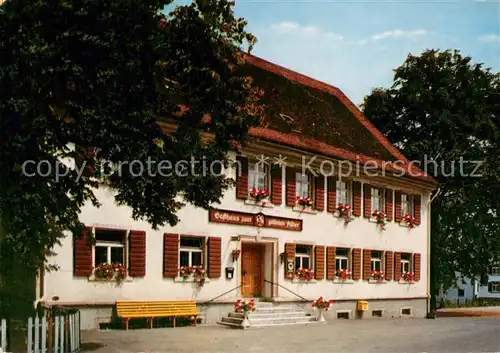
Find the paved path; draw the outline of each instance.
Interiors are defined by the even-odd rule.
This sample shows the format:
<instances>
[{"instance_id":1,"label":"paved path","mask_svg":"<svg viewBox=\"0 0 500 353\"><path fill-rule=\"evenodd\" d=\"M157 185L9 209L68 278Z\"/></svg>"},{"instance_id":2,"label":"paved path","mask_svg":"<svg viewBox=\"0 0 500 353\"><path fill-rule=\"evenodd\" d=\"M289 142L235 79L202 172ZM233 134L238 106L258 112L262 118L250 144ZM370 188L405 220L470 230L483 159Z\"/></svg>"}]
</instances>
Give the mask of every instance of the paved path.
<instances>
[{"instance_id":1,"label":"paved path","mask_svg":"<svg viewBox=\"0 0 500 353\"><path fill-rule=\"evenodd\" d=\"M457 308L445 308L437 310L437 315L440 317L454 317L477 316L500 316L500 306L493 306L491 307L479 307Z\"/></svg>"},{"instance_id":2,"label":"paved path","mask_svg":"<svg viewBox=\"0 0 500 353\"><path fill-rule=\"evenodd\" d=\"M95 353L134 353L145 352L168 353L340 353L463 353L500 352L500 318L439 318L434 320L422 319L377 319L360 321L356 320L338 320L325 325L289 326L250 330L237 330L216 326L207 326L155 329L151 330L147 329L123 331L100 331L84 332L82 336L86 346Z\"/></svg>"}]
</instances>

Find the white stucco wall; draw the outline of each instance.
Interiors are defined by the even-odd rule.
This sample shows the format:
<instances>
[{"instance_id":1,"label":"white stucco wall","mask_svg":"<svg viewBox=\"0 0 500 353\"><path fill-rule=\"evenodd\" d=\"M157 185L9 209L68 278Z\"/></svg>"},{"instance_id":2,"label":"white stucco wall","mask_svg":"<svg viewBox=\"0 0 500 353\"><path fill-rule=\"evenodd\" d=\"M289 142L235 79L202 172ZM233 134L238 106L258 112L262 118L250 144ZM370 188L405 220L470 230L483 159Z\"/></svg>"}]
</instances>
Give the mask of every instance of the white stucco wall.
<instances>
[{"instance_id":1,"label":"white stucco wall","mask_svg":"<svg viewBox=\"0 0 500 353\"><path fill-rule=\"evenodd\" d=\"M272 208L263 208L246 204L236 199L235 190L229 190L216 208L254 213L261 211L267 215L303 219L303 230L299 232L262 228L223 224L209 222L208 211L188 206L179 211L180 223L174 227L166 226L154 231L147 223L132 221L130 208L117 206L109 189L101 188L95 192L102 205L99 209L88 204L82 208L81 220L88 226L143 230L147 231L146 258L146 277L136 278L119 286L109 283L93 282L85 278L73 277L73 252L72 237L68 236L54 249L58 255L50 260L60 266L60 271L45 274L45 299L58 296L60 302L111 303L117 300L153 300L184 299L208 300L238 286L240 282L240 260L233 264L231 252L240 245L230 239L235 236L259 237L279 245L273 251L272 272L277 273L272 280L308 299L315 299L320 295L335 299L367 299L425 297L427 293L428 253L427 238L427 203L429 195L422 195L422 210L421 225L411 230L392 222L387 223L386 231L381 232L376 224L362 217L358 217L345 227L342 220L325 211L314 214L298 213L285 205L285 186L283 182L283 205ZM308 283L292 283L284 278L285 265L280 263L279 254L283 252L285 242L355 248L368 248L421 254L421 280L411 285L390 281L380 284L375 284L362 280L339 285L327 279ZM163 278L163 236L165 232L206 236L222 237L222 275L220 279L210 280L200 289L196 289L193 283L174 282L172 278ZM294 295L278 287L275 296L283 298L298 299ZM231 280L225 279L225 266L235 267L235 277ZM232 300L240 296L239 291L234 291L218 300ZM270 262L271 255L267 254L266 263ZM270 275L270 271L266 271L266 279Z\"/></svg>"}]
</instances>

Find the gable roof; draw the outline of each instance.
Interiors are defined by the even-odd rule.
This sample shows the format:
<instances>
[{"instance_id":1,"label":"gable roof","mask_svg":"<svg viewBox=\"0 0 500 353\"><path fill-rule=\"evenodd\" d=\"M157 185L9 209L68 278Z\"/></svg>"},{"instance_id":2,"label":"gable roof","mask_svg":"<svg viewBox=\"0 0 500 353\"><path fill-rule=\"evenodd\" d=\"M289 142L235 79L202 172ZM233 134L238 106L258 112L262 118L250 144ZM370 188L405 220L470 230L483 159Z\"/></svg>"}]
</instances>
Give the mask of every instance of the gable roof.
<instances>
[{"instance_id":1,"label":"gable roof","mask_svg":"<svg viewBox=\"0 0 500 353\"><path fill-rule=\"evenodd\" d=\"M255 137L331 157L363 163L370 161L370 166L376 165L389 171L401 173L403 168L406 177L418 179L432 184L437 184L434 179L412 164L408 160L362 113L338 88L285 68L250 54L243 53L246 64L242 69L243 73L252 77L255 84L264 90L262 101L265 107L265 126L250 129L250 135Z\"/></svg>"}]
</instances>

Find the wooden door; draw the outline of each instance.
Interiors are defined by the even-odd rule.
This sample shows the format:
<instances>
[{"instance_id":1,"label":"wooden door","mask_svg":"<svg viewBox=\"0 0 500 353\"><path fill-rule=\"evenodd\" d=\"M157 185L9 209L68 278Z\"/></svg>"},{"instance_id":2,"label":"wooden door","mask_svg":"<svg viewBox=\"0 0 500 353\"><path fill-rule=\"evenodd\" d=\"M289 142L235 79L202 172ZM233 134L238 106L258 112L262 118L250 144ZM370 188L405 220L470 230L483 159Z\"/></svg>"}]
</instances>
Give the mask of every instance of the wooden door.
<instances>
[{"instance_id":1,"label":"wooden door","mask_svg":"<svg viewBox=\"0 0 500 353\"><path fill-rule=\"evenodd\" d=\"M264 260L263 252L264 246L257 244L242 244L241 266L242 290L242 297L257 297L262 295L263 267L263 258Z\"/></svg>"}]
</instances>

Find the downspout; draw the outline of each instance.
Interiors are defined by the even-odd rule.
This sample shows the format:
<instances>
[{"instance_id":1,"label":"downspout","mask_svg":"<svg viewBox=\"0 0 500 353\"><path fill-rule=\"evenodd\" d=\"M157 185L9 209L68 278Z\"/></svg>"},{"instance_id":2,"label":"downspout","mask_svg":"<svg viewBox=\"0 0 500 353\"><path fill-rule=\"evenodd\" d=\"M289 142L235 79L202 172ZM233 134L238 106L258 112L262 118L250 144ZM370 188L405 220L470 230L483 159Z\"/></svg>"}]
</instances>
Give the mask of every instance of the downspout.
<instances>
[{"instance_id":1,"label":"downspout","mask_svg":"<svg viewBox=\"0 0 500 353\"><path fill-rule=\"evenodd\" d=\"M427 204L427 211L426 209L427 215L427 313L431 312L430 311L431 303L431 274L430 276L431 268L431 204L432 200L431 197L431 193L429 193L429 201Z\"/></svg>"}]
</instances>

